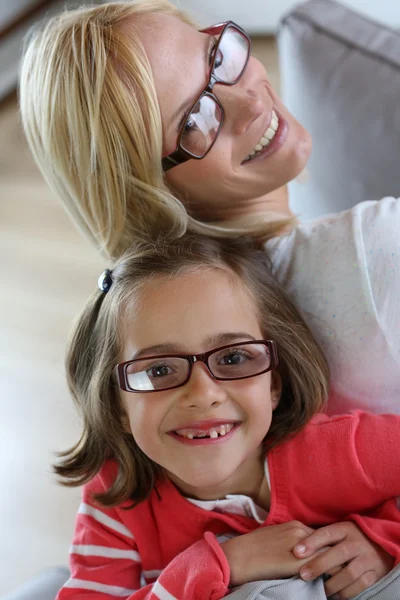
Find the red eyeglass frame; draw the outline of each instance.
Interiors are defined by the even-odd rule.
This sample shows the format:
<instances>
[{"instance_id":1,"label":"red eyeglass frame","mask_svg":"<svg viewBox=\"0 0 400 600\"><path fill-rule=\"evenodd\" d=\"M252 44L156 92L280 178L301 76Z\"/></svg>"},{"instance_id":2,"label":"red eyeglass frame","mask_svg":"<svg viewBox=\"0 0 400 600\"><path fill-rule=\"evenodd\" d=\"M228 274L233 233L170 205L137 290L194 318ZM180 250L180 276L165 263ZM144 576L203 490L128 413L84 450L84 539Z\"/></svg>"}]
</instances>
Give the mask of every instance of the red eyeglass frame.
<instances>
[{"instance_id":1,"label":"red eyeglass frame","mask_svg":"<svg viewBox=\"0 0 400 600\"><path fill-rule=\"evenodd\" d=\"M124 391L132 393L156 393L178 388L183 386L189 381L194 363L200 361L205 365L211 377L216 380L221 381L231 381L247 379L260 375L273 370L277 368L279 364L279 357L277 343L273 340L263 340L250 340L221 346L210 350L206 352L193 355L187 354L164 354L145 357L137 359L133 359L116 365L114 371L117 381L118 387ZM128 382L127 369L130 364L162 358L181 358L187 360L189 364L189 369L186 379L177 385L157 390L135 390L130 387ZM244 346L245 345L262 345L268 348L271 363L268 368L254 375L227 378L215 376L208 363L209 356L221 350Z\"/></svg>"},{"instance_id":2,"label":"red eyeglass frame","mask_svg":"<svg viewBox=\"0 0 400 600\"><path fill-rule=\"evenodd\" d=\"M214 55L210 67L210 75L206 86L200 94L186 115L178 134L178 143L176 149L171 153L162 157L162 166L164 173L172 168L190 159L200 160L204 158L212 148L218 137L224 121L224 111L223 107L216 96L212 92L213 87L217 83L228 86L235 85L242 77L246 69L251 53L251 40L247 33L238 25L232 21L227 21L202 30L201 33L206 33L212 35L220 34L219 39L214 51ZM184 149L181 145L181 137L188 117L191 113L196 105L204 95L211 96L218 106L221 112L221 118L218 130L213 141L204 154L200 157L195 155ZM248 51L246 60L242 70L238 78L232 82L228 82L222 81L213 74L217 52L224 33L230 26L238 31L245 37L248 42Z\"/></svg>"}]
</instances>

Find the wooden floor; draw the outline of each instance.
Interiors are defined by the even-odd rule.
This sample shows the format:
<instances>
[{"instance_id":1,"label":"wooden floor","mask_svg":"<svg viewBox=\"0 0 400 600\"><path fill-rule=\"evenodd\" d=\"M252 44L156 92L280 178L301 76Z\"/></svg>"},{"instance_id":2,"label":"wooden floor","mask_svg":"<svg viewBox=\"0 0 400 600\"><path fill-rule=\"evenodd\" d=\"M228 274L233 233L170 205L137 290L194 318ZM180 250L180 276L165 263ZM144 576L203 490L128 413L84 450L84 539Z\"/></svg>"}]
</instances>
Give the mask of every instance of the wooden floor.
<instances>
[{"instance_id":1,"label":"wooden floor","mask_svg":"<svg viewBox=\"0 0 400 600\"><path fill-rule=\"evenodd\" d=\"M50 466L54 451L64 448L76 441L79 429L78 419L66 388L63 367L64 347L71 321L95 286L99 273L107 266L104 261L73 227L57 200L47 188L29 154L21 130L16 99L12 98L0 106L0 390L0 507L1 525L0 560L0 596L10 591L47 566L67 563L69 547L80 491L64 489L57 485ZM254 52L265 63L274 86L279 85L275 43L273 39L255 40Z\"/></svg>"}]
</instances>

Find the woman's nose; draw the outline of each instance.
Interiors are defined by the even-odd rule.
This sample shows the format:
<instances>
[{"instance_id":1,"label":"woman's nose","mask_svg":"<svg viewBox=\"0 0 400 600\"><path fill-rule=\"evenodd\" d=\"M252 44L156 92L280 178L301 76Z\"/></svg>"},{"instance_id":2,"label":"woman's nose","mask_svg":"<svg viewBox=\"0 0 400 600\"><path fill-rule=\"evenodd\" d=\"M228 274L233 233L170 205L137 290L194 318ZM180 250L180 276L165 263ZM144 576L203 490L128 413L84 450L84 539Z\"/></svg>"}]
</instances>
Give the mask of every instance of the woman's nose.
<instances>
[{"instance_id":1,"label":"woman's nose","mask_svg":"<svg viewBox=\"0 0 400 600\"><path fill-rule=\"evenodd\" d=\"M189 380L182 390L181 402L187 407L199 408L205 410L212 406L215 406L225 401L226 397L226 393L223 386L220 381L216 380L212 377L205 364L199 362L193 365L191 375Z\"/></svg>"},{"instance_id":2,"label":"woman's nose","mask_svg":"<svg viewBox=\"0 0 400 600\"><path fill-rule=\"evenodd\" d=\"M254 89L255 87L252 83L245 78L232 86L215 85L213 90L223 107L225 115L224 123L223 127L229 127L234 134L241 135L246 132L252 122L264 113L266 109L265 105L259 93Z\"/></svg>"}]
</instances>

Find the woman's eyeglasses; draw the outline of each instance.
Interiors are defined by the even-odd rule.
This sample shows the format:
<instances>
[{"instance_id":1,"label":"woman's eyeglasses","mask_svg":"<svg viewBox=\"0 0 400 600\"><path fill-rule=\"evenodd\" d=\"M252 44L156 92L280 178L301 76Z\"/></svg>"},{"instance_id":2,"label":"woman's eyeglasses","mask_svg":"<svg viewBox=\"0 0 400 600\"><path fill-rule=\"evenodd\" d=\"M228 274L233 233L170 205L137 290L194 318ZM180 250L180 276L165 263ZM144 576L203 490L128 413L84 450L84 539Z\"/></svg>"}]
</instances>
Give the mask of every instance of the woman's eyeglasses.
<instances>
[{"instance_id":1,"label":"woman's eyeglasses","mask_svg":"<svg viewBox=\"0 0 400 600\"><path fill-rule=\"evenodd\" d=\"M124 391L136 393L158 392L177 388L184 385L189 381L194 363L200 361L205 364L211 377L217 380L237 380L253 377L275 369L279 363L276 342L269 340L261 340L257 341L237 343L220 347L201 354L193 355L182 354L153 356L131 360L117 365L115 370L119 387Z\"/></svg>"},{"instance_id":2,"label":"woman's eyeglasses","mask_svg":"<svg viewBox=\"0 0 400 600\"><path fill-rule=\"evenodd\" d=\"M234 85L239 81L244 72L248 62L251 50L251 42L245 31L233 22L222 23L202 31L211 35L220 35L213 54L208 83L187 115L178 135L178 142L176 150L170 154L162 158L162 165L164 172L190 159L202 159L210 151L218 136L224 120L224 110L220 102L212 92L214 85L218 83L225 85Z\"/></svg>"}]
</instances>

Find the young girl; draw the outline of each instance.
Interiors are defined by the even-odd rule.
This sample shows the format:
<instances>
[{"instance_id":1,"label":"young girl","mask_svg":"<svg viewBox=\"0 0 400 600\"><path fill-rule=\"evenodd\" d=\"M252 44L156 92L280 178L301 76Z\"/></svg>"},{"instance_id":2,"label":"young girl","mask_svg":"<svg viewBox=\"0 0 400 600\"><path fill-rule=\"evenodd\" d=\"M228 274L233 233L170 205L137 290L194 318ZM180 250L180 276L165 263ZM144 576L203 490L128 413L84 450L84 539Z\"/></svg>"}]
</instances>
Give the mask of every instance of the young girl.
<instances>
[{"instance_id":1,"label":"young girl","mask_svg":"<svg viewBox=\"0 0 400 600\"><path fill-rule=\"evenodd\" d=\"M400 491L399 433L400 417L376 416L360 412L332 418L318 414L327 397L328 369L324 358L304 322L269 273L266 254L239 240L224 244L204 238L189 237L169 244L140 245L99 278L99 287L79 319L68 351L67 366L70 387L84 422L82 437L55 469L67 486L84 484L71 553L71 577L57 598L192 599L220 599L233 587L250 582L291 577L301 572L303 579L313 579L324 572L332 575L325 585L327 595L341 592L341 598L351 598L387 573L400 558L400 522L394 498ZM339 536L325 536L331 526L359 532L341 545ZM294 547L317 527L322 528L309 537L308 553ZM329 545L333 547L323 553L315 552Z\"/></svg>"}]
</instances>

